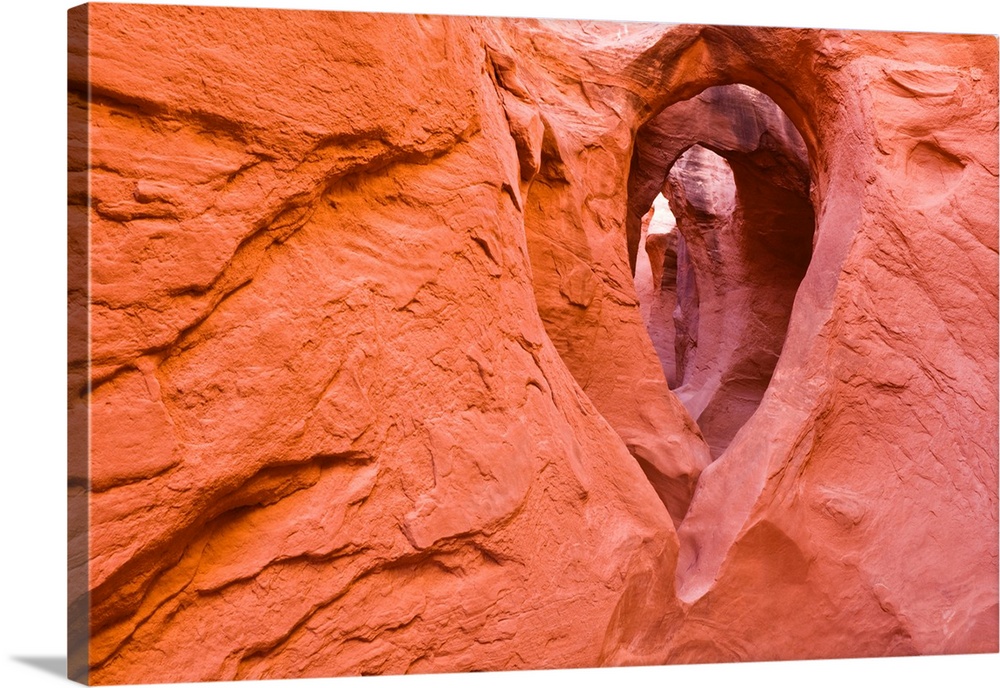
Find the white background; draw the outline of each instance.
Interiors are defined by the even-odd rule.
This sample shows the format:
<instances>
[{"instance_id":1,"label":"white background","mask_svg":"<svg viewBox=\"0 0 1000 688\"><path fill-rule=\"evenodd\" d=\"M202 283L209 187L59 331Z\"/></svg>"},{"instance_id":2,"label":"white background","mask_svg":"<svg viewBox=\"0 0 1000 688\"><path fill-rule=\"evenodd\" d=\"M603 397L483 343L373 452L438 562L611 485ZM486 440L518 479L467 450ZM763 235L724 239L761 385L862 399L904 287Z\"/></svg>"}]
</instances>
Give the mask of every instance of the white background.
<instances>
[{"instance_id":1,"label":"white background","mask_svg":"<svg viewBox=\"0 0 1000 688\"><path fill-rule=\"evenodd\" d=\"M2 450L0 574L0 687L23 688L66 685L56 673L65 654L65 214L65 11L76 2L17 0L6 3L0 22L3 55L2 116L0 243L3 327L0 332ZM906 9L894 11L875 0L800 0L796 4L705 0L677 3L652 3L641 0L487 0L477 3L441 0L255 0L206 1L189 4L550 17L839 28L991 33L1000 32L995 0L947 0L896 3ZM586 685L686 686L757 685L875 686L1000 685L1000 654L968 657L893 659L535 672L393 678L322 679L283 683L270 681L215 684L251 688L291 686L345 688L456 686L557 685L569 682Z\"/></svg>"}]
</instances>

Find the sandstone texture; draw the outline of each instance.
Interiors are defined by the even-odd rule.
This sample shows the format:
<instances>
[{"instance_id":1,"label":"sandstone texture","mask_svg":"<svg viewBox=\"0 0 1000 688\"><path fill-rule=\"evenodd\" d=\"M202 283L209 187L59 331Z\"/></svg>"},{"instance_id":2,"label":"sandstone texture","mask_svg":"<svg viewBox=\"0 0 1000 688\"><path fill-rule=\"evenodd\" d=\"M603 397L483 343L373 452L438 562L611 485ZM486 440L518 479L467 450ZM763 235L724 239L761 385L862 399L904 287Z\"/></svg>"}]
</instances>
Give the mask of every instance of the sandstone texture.
<instances>
[{"instance_id":1,"label":"sandstone texture","mask_svg":"<svg viewBox=\"0 0 1000 688\"><path fill-rule=\"evenodd\" d=\"M642 220L640 241L637 253L634 280L643 320L662 366L663 372L670 387L675 388L677 383L676 364L676 328L674 312L677 306L678 252L684 250L683 241L676 229L676 219L670 209L668 200L660 194ZM692 315L697 314L697 309L693 309Z\"/></svg>"},{"instance_id":2,"label":"sandstone texture","mask_svg":"<svg viewBox=\"0 0 1000 688\"><path fill-rule=\"evenodd\" d=\"M780 355L795 294L809 262L815 222L810 196L810 175L806 145L791 122L770 98L748 86L737 85L710 87L694 98L668 107L638 130L630 175L627 232L631 242L635 234L634 225L655 194L662 193L669 200L682 243L680 277L658 285L660 290L652 299L661 311L679 303L674 332L649 330L651 338L659 353L664 368L674 367L667 379L700 427L716 458L759 405Z\"/></svg>"},{"instance_id":3,"label":"sandstone texture","mask_svg":"<svg viewBox=\"0 0 1000 688\"><path fill-rule=\"evenodd\" d=\"M70 515L70 672L75 679L102 684L998 651L997 493L998 427L997 41L990 37L95 4L70 12ZM658 193L668 200L676 226L658 226L648 213Z\"/></svg>"}]
</instances>

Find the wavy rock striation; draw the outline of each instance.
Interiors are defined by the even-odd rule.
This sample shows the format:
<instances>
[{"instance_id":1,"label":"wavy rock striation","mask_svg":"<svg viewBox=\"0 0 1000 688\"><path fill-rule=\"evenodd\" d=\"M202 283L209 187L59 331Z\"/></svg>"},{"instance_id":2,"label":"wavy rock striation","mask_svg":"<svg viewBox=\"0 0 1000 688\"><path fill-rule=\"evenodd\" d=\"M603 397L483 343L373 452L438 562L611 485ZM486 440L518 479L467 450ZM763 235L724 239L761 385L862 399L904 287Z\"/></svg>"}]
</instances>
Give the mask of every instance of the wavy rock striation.
<instances>
[{"instance_id":1,"label":"wavy rock striation","mask_svg":"<svg viewBox=\"0 0 1000 688\"><path fill-rule=\"evenodd\" d=\"M90 242L71 236L71 302L89 307L89 348L70 347L70 421L79 439L90 426L89 462L71 461L71 499L90 513L74 530L71 613L87 622L70 633L73 676L102 684L952 652L997 651L997 62L995 38L466 18L96 4L71 12L71 27L88 40L71 44L70 95L71 125L71 218L86 216ZM727 332L748 366L769 351L752 406L722 444L693 421L706 413L672 394L641 314L632 276L643 216L667 180L661 176L647 202L637 200L633 163L672 104L717 102L709 88L743 83L771 97L801 134L810 185L774 151L791 151L767 119L753 145L724 148L735 179L737 232L762 231L738 247L752 257L776 219L772 212L792 178L815 233L796 234L797 278L769 297L762 277L753 297L781 307L744 310L744 321L773 317L752 337L712 322L705 263L694 245L706 236L682 209L695 200L685 184L671 186L678 215L677 285L686 269L698 280L698 367L711 337ZM727 261L718 283L776 274L771 262Z\"/></svg>"}]
</instances>

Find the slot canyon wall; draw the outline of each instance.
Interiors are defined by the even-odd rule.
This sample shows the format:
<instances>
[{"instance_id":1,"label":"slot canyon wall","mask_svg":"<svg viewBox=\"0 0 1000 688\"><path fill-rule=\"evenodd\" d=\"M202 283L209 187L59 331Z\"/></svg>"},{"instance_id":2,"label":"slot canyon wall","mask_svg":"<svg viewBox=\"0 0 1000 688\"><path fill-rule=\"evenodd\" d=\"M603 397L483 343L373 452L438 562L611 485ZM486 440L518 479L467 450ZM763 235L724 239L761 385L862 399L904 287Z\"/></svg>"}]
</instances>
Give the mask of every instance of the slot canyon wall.
<instances>
[{"instance_id":1,"label":"slot canyon wall","mask_svg":"<svg viewBox=\"0 0 1000 688\"><path fill-rule=\"evenodd\" d=\"M982 652L998 652L998 239L997 42L995 37L92 4L69 12L69 183L70 674L96 684ZM644 216L664 188L678 217L672 265L665 244L652 274L672 268L677 288L697 282L696 345L670 381L646 327L633 278ZM691 190L706 153L723 157L734 178L732 202L721 215Z\"/></svg>"},{"instance_id":2,"label":"slot canyon wall","mask_svg":"<svg viewBox=\"0 0 1000 688\"><path fill-rule=\"evenodd\" d=\"M810 260L815 221L810 198L810 171L804 141L776 103L753 88L737 85L710 87L696 97L668 107L637 132L629 181L627 232L631 252L644 212L658 192L667 198L676 227L674 256L658 258L673 261L674 281L663 284L663 264L658 266L659 292L646 298L660 300L661 322L670 303L674 332L657 332L662 323L645 321L664 368L672 364L673 389L697 421L715 457L719 456L758 405L768 385L784 341L793 299Z\"/></svg>"}]
</instances>

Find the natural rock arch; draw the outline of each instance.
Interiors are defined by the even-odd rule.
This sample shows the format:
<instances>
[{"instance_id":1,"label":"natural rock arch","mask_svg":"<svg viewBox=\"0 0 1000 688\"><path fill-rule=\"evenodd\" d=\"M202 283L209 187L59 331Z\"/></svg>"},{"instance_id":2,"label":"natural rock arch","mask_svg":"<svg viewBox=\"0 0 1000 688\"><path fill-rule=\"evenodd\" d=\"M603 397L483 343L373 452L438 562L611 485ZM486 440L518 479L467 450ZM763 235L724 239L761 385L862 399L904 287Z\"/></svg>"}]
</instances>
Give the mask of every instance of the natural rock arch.
<instances>
[{"instance_id":1,"label":"natural rock arch","mask_svg":"<svg viewBox=\"0 0 1000 688\"><path fill-rule=\"evenodd\" d=\"M68 658L72 675L102 683L478 670L996 650L997 273L996 38L824 31L259 11L98 4L76 9L70 68L75 216L86 230L72 242L73 294L89 308L89 341L71 349L69 397L72 426L102 438L72 466L73 540L74 609L80 611ZM809 156L817 228L812 261L797 293L780 362L757 411L715 463L688 412L669 390L638 310L627 245L628 177L637 130L667 107L710 88L739 82L775 100L802 133Z\"/></svg>"},{"instance_id":2,"label":"natural rock arch","mask_svg":"<svg viewBox=\"0 0 1000 688\"><path fill-rule=\"evenodd\" d=\"M814 656L843 656L845 646L856 653L921 651L945 646L928 615L927 586L915 583L898 587L896 600L927 621L920 639L909 644L908 620L872 604L871 579L895 568L900 560L927 557L919 538L863 543L864 573L844 563L837 539L816 541L812 534L831 528L843 538L867 505L901 530L939 508L941 498L953 504L966 499L959 488L944 495L917 477L926 471L949 483L941 464L924 450L926 428L948 426L958 465L987 465L996 458L963 430L978 413L967 403L995 409L996 397L980 380L996 380L996 336L981 334L975 318L997 319L995 302L977 317L957 305L965 300L983 302L984 292L968 284L943 293L927 285L926 267L939 250L958 266L971 259L995 282L995 208L985 209L976 194L995 196L995 164L972 168L967 161L991 157L995 91L974 85L981 76L967 65L996 64L988 42L950 46L947 37L919 36L893 43L893 59L860 57L878 51L879 37L851 33L721 27L676 27L615 73L606 72L602 94L618 91L614 106L631 134L667 107L713 87L742 82L776 101L801 134L808 154L815 223L812 259L797 292L780 361L758 409L718 461L701 471L696 494L679 527L680 551L676 580L681 601L694 605L671 656L678 661L716 656L773 658L792 655L793 637L770 622L777 614L815 639ZM579 231L590 251L588 269L596 276L595 299L573 319L585 331L614 331L616 342L582 353L571 345L573 328L559 324L565 307L536 287L539 311L566 364L617 429L615 416L638 417L635 390L622 391L613 380L651 378L652 348L627 333L643 325L621 284L631 267L625 242L609 249L606 234L628 224L628 209L611 204L611 222L587 217L594 206L583 173L595 142L603 154L601 188L624 187L634 139L621 140L621 126L610 126L589 137L574 137L573 126L558 133L565 147L561 159L585 163L568 172ZM943 384L935 371L975 367L969 351L982 351L985 370L950 388L962 399L955 409L924 407L920 395ZM728 635L709 630L718 604L746 611L754 621ZM934 320L934 346L928 348L919 334L899 351L892 335L927 319L929 310L950 314ZM896 480L906 483L911 499L903 510L884 504L879 495ZM953 553L940 539L933 555L943 562L956 556L980 568L988 551ZM966 610L967 635L988 623L995 609L973 603ZM954 567L944 566L931 576L943 587L959 586ZM948 181L941 192L917 199L912 193L933 178ZM525 229L558 239L556 224L533 223L528 216ZM937 241L943 226L949 236L975 235L982 243ZM874 630L862 639L851 635L861 617ZM961 529L974 529L975 515L957 516ZM903 289L898 295L879 290L883 279ZM846 596L855 601L850 609L828 602ZM995 576L995 564L978 577L981 584ZM921 304L919 317L908 316L909 302ZM972 487L980 506L993 498ZM820 561L807 576L801 561ZM673 435L680 422L658 426ZM955 208L982 209L974 218ZM887 335L872 325L891 322ZM947 97L951 112L935 107ZM995 418L984 431L995 438ZM589 69L602 63L588 54ZM943 535L953 525L934 524ZM603 298L605 285L617 298ZM840 475L850 465L853 478Z\"/></svg>"},{"instance_id":3,"label":"natural rock arch","mask_svg":"<svg viewBox=\"0 0 1000 688\"><path fill-rule=\"evenodd\" d=\"M708 88L693 99L672 105L638 129L629 179L629 212L626 226L632 263L635 225L652 201L651 194L663 192L670 200L682 242L680 278L690 283L697 279L697 290L679 301L678 326L687 335L676 342L676 393L697 422L717 458L760 402L781 351L793 300L810 258L815 222L809 194L809 167L805 146L796 129L773 101L751 87L732 85ZM718 211L706 196L712 186L729 184L730 206ZM727 168L728 179L699 176L699 167L709 171L711 156ZM694 312L692 298L698 299L698 312Z\"/></svg>"},{"instance_id":4,"label":"natural rock arch","mask_svg":"<svg viewBox=\"0 0 1000 688\"><path fill-rule=\"evenodd\" d=\"M768 616L785 615L816 638L815 656L843 656L845 644L855 644L856 652L940 651L957 641L920 624L930 622L927 581L903 583L894 589L892 610L908 607L909 612L887 614L862 601L877 580L904 560L975 559L972 553L954 553L940 540L928 552L923 537L860 544L862 569L840 562L836 540L816 542L815 533L828 531L833 517L832 538L848 537L853 524L870 517L904 526L939 508L941 499L962 501L961 490L923 489L915 474L925 470L948 482L928 446L927 427L970 427L963 410L923 407L919 395L939 385L940 371L956 370L952 356L971 363L969 352L978 350L992 380L996 373L996 337L981 338L968 314L952 308L976 291L962 286L946 296L927 286L899 287L926 284L926 260L938 249L955 265L985 261L995 282L995 256L961 241L963 248L948 247L933 237L970 231L995 246L996 210L987 211L971 222L954 208L980 208L976 194L995 187L996 179L962 163L980 157L984 140L959 121L993 120L984 90L974 97L975 64L996 64L995 48L949 47L947 36L923 36L895 44L892 58L855 59L880 39L873 35L710 27L691 30L689 44L678 54L662 41L663 52L636 73L638 94L654 111L706 86L738 81L756 88L776 101L802 134L808 149L817 221L813 257L796 298L781 361L758 411L720 460L703 472L699 489L680 531L679 594L684 601L728 604L746 608L747 585L761 585L774 599L756 608L760 625L730 635L732 641L753 643L756 658L787 655L788 639L769 631ZM922 308L943 309L931 343L912 341L889 357L887 343L927 315ZM995 606L972 604L960 635L968 644L996 634ZM931 209L914 210L911 189L930 174L954 179L962 166L962 187L952 182L941 195L924 200ZM991 461L971 437L981 430L952 434L950 455L960 466ZM686 634L700 656L729 644L699 629L695 620L712 614L696 605ZM958 376L951 393L964 400L985 399L976 375ZM879 486L904 484L911 499L900 511L883 503ZM829 606L804 614L799 607L828 593L857 600L850 608ZM938 590L960 585L949 564L931 574ZM862 616L873 621L864 640L846 637ZM955 110L947 115L935 106L943 96ZM770 571L753 568L781 553ZM943 522L931 521L926 527L942 533ZM808 569L791 566L795 562L814 562Z\"/></svg>"}]
</instances>

